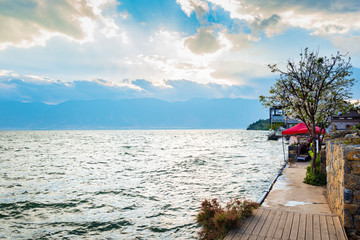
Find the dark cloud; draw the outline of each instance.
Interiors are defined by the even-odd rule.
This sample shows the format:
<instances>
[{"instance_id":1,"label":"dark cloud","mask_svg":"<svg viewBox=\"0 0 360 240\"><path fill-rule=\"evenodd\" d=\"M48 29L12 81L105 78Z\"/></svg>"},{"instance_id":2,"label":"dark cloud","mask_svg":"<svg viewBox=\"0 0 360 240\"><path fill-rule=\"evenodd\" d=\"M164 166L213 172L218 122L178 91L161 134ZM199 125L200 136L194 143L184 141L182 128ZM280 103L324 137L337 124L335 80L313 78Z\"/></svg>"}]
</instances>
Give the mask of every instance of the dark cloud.
<instances>
[{"instance_id":1,"label":"dark cloud","mask_svg":"<svg viewBox=\"0 0 360 240\"><path fill-rule=\"evenodd\" d=\"M259 24L259 28L263 29L273 25L275 25L280 21L281 17L278 15L275 14L270 17L261 21Z\"/></svg>"},{"instance_id":2,"label":"dark cloud","mask_svg":"<svg viewBox=\"0 0 360 240\"><path fill-rule=\"evenodd\" d=\"M28 79L12 79L0 78L0 100L14 100L19 101L42 102L56 104L62 102L73 100L85 100L104 99L113 100L137 98L154 98L169 101L183 101L195 98L232 98L236 97L253 98L257 97L257 90L248 86L241 86L237 85L229 86L211 83L207 84L201 84L186 80L172 80L166 81L164 86L153 85L151 82L144 80L138 80L134 81L129 85L120 86L104 80L84 81L76 81L69 83L60 81L50 82L35 82Z\"/></svg>"},{"instance_id":3,"label":"dark cloud","mask_svg":"<svg viewBox=\"0 0 360 240\"><path fill-rule=\"evenodd\" d=\"M141 79L136 80L123 85L116 84L102 79L98 79L91 81L75 81L71 82L55 81L48 80L44 81L35 80L27 77L18 78L0 77L0 100L10 100L32 102L40 102L56 104L72 100L97 100L95 99L114 100L140 98L153 98L168 101L184 101L195 98L245 98L256 99L260 95L267 95L270 88L274 83L276 76L272 78L255 77L248 80L249 84L245 85L223 85L212 83L202 84L187 80L171 80L165 81L163 85L154 85L149 81ZM360 68L354 68L352 77L358 80L353 89L353 99L360 99Z\"/></svg>"}]
</instances>

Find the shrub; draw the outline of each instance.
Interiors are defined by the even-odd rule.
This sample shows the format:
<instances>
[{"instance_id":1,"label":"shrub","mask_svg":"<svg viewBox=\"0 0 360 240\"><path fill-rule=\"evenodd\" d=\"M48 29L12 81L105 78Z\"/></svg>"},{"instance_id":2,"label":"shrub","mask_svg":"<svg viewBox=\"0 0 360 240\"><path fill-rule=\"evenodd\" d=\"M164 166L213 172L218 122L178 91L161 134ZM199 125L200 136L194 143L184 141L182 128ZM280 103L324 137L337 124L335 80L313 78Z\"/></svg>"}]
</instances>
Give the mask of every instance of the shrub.
<instances>
[{"instance_id":1,"label":"shrub","mask_svg":"<svg viewBox=\"0 0 360 240\"><path fill-rule=\"evenodd\" d=\"M235 227L238 221L251 215L254 209L258 208L259 204L255 202L244 200L233 199L228 203L227 203L225 209L218 203L216 199L209 201L206 199L202 202L200 211L196 217L196 221L203 227L199 233L199 235L201 240L210 240L223 239L230 230Z\"/></svg>"},{"instance_id":2,"label":"shrub","mask_svg":"<svg viewBox=\"0 0 360 240\"><path fill-rule=\"evenodd\" d=\"M320 156L318 156L315 163L315 170L313 173L311 165L311 162L309 167L308 165L307 169L305 180L304 178L304 183L311 184L309 185L321 186L326 184L326 174L325 174L321 172L320 161Z\"/></svg>"}]
</instances>

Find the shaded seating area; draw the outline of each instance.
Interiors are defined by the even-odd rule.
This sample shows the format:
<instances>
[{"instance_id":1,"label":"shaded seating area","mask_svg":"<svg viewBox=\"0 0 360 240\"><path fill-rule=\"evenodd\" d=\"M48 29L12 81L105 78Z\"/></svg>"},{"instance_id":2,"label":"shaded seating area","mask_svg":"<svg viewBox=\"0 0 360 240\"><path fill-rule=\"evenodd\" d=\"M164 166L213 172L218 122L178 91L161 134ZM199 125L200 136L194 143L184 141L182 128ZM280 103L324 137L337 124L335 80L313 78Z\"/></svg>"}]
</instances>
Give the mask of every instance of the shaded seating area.
<instances>
[{"instance_id":1,"label":"shaded seating area","mask_svg":"<svg viewBox=\"0 0 360 240\"><path fill-rule=\"evenodd\" d=\"M311 160L311 155L310 157L309 151L311 151L311 143L308 135L309 133L308 129L305 123L299 123L293 127L282 131L282 135L285 136L290 136L289 145L289 160L290 162L299 161L307 161ZM321 129L317 126L315 128L317 133L320 133Z\"/></svg>"}]
</instances>

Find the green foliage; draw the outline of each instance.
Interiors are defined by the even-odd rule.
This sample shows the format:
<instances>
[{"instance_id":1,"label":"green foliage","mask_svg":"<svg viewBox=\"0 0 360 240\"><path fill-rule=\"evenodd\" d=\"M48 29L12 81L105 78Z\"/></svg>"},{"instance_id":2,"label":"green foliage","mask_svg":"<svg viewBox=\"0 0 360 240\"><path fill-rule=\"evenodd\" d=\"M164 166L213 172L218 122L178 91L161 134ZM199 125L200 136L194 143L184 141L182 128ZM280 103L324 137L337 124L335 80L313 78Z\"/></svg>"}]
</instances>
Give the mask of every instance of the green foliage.
<instances>
[{"instance_id":1,"label":"green foliage","mask_svg":"<svg viewBox=\"0 0 360 240\"><path fill-rule=\"evenodd\" d=\"M348 145L360 145L360 138L350 138L348 139L344 139L342 142L343 144Z\"/></svg>"},{"instance_id":2,"label":"green foliage","mask_svg":"<svg viewBox=\"0 0 360 240\"><path fill-rule=\"evenodd\" d=\"M225 209L218 203L216 199L209 201L205 199L202 203L200 212L196 215L196 221L203 227L199 233L199 235L201 240L212 240L223 239L230 230L235 227L239 220L248 217L252 214L253 210L259 207L258 203L245 200L232 199L229 203L227 203Z\"/></svg>"},{"instance_id":3,"label":"green foliage","mask_svg":"<svg viewBox=\"0 0 360 240\"><path fill-rule=\"evenodd\" d=\"M325 174L321 172L320 161L320 156L318 156L315 162L315 169L313 172L311 165L307 167L306 178L305 176L304 183L306 183L312 185L319 186L326 185L326 174Z\"/></svg>"},{"instance_id":4,"label":"green foliage","mask_svg":"<svg viewBox=\"0 0 360 240\"><path fill-rule=\"evenodd\" d=\"M355 130L360 130L360 123L356 125L353 127L353 131L354 130L357 131Z\"/></svg>"},{"instance_id":5,"label":"green foliage","mask_svg":"<svg viewBox=\"0 0 360 240\"><path fill-rule=\"evenodd\" d=\"M259 120L249 125L246 130L269 130L269 123L270 123L269 119L264 120L262 119Z\"/></svg>"},{"instance_id":6,"label":"green foliage","mask_svg":"<svg viewBox=\"0 0 360 240\"><path fill-rule=\"evenodd\" d=\"M270 127L271 130L276 130L280 128L281 127L285 127L285 123L281 122L277 122L270 125Z\"/></svg>"}]
</instances>

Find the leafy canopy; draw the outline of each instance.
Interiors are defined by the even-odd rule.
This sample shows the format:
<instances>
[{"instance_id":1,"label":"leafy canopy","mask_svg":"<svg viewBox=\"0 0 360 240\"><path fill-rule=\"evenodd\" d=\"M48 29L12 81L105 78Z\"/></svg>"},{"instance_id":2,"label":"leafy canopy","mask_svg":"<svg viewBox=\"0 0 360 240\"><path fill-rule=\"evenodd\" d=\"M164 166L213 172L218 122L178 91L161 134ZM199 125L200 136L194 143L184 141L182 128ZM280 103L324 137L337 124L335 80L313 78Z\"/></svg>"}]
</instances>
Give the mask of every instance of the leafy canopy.
<instances>
[{"instance_id":1,"label":"leafy canopy","mask_svg":"<svg viewBox=\"0 0 360 240\"><path fill-rule=\"evenodd\" d=\"M352 97L351 88L356 80L350 77L352 73L350 59L345 56L338 53L334 56L328 57L320 57L318 52L310 52L307 47L300 55L300 59L298 64L291 60L287 60L286 70L281 70L276 64L268 65L272 72L280 73L280 77L270 90L270 96L260 96L260 101L266 106L280 105L284 107L288 116L298 119L311 126L316 124L324 128L328 118L345 110L350 106L344 101Z\"/></svg>"}]
</instances>

